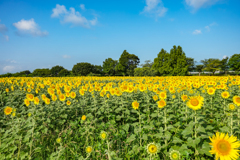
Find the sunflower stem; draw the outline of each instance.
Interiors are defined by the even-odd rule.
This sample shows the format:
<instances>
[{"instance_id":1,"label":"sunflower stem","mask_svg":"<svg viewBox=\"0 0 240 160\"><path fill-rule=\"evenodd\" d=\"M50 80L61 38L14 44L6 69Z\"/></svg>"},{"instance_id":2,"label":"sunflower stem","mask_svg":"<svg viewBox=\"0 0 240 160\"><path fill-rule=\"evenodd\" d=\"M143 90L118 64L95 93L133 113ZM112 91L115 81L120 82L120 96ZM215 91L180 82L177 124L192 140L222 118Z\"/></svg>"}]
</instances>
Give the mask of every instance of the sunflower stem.
<instances>
[{"instance_id":1,"label":"sunflower stem","mask_svg":"<svg viewBox=\"0 0 240 160\"><path fill-rule=\"evenodd\" d=\"M213 113L212 106L213 106L212 103L212 95L211 98L211 118Z\"/></svg>"},{"instance_id":2,"label":"sunflower stem","mask_svg":"<svg viewBox=\"0 0 240 160\"><path fill-rule=\"evenodd\" d=\"M167 146L166 133L167 129L167 125L166 112L166 107L164 107L164 111L165 125L165 130L164 128L165 132L165 145Z\"/></svg>"},{"instance_id":3,"label":"sunflower stem","mask_svg":"<svg viewBox=\"0 0 240 160\"><path fill-rule=\"evenodd\" d=\"M109 160L111 160L110 151L109 147L109 143L107 139L108 151L108 156Z\"/></svg>"},{"instance_id":4,"label":"sunflower stem","mask_svg":"<svg viewBox=\"0 0 240 160\"><path fill-rule=\"evenodd\" d=\"M197 134L197 114L195 109L195 140L196 142ZM198 153L197 150L197 146L195 144L195 155L199 154Z\"/></svg>"},{"instance_id":5,"label":"sunflower stem","mask_svg":"<svg viewBox=\"0 0 240 160\"><path fill-rule=\"evenodd\" d=\"M231 137L233 135L232 132L233 120L233 116L231 111Z\"/></svg>"},{"instance_id":6,"label":"sunflower stem","mask_svg":"<svg viewBox=\"0 0 240 160\"><path fill-rule=\"evenodd\" d=\"M142 143L141 134L141 120L140 111L138 112L139 114L139 119L140 129L139 133L140 131L139 136L140 134L140 146L142 147L141 141Z\"/></svg>"},{"instance_id":7,"label":"sunflower stem","mask_svg":"<svg viewBox=\"0 0 240 160\"><path fill-rule=\"evenodd\" d=\"M225 115L225 98L224 100L224 117Z\"/></svg>"}]
</instances>

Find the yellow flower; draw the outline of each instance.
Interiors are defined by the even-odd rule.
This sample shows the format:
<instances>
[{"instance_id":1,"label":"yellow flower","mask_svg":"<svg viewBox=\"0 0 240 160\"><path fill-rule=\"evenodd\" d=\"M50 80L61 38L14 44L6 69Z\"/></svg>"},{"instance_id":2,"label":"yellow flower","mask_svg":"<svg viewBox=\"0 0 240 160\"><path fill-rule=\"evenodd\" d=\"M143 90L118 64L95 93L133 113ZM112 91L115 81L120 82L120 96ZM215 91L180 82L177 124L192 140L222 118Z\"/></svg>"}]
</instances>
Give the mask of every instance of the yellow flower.
<instances>
[{"instance_id":1,"label":"yellow flower","mask_svg":"<svg viewBox=\"0 0 240 160\"><path fill-rule=\"evenodd\" d=\"M84 90L82 89L79 90L80 95L84 96L82 95L84 95Z\"/></svg>"},{"instance_id":2,"label":"yellow flower","mask_svg":"<svg viewBox=\"0 0 240 160\"><path fill-rule=\"evenodd\" d=\"M34 101L34 95L32 94L27 94L26 96L29 101Z\"/></svg>"},{"instance_id":3,"label":"yellow flower","mask_svg":"<svg viewBox=\"0 0 240 160\"><path fill-rule=\"evenodd\" d=\"M39 103L39 98L38 97L34 97L34 104L38 105Z\"/></svg>"},{"instance_id":4,"label":"yellow flower","mask_svg":"<svg viewBox=\"0 0 240 160\"><path fill-rule=\"evenodd\" d=\"M158 96L156 95L153 96L154 101L158 100Z\"/></svg>"},{"instance_id":5,"label":"yellow flower","mask_svg":"<svg viewBox=\"0 0 240 160\"><path fill-rule=\"evenodd\" d=\"M105 131L101 131L100 136L101 139L104 140L107 138L107 133Z\"/></svg>"},{"instance_id":6,"label":"yellow flower","mask_svg":"<svg viewBox=\"0 0 240 160\"><path fill-rule=\"evenodd\" d=\"M80 118L84 121L86 120L86 116L84 115Z\"/></svg>"},{"instance_id":7,"label":"yellow flower","mask_svg":"<svg viewBox=\"0 0 240 160\"><path fill-rule=\"evenodd\" d=\"M148 153L148 154L152 155L156 155L159 149L159 146L154 143L149 143L151 144L148 144L146 149Z\"/></svg>"},{"instance_id":8,"label":"yellow flower","mask_svg":"<svg viewBox=\"0 0 240 160\"><path fill-rule=\"evenodd\" d=\"M6 88L6 92L9 92L9 90L10 89Z\"/></svg>"},{"instance_id":9,"label":"yellow flower","mask_svg":"<svg viewBox=\"0 0 240 160\"><path fill-rule=\"evenodd\" d=\"M63 94L59 95L60 102L61 101L65 101L66 97L64 94Z\"/></svg>"},{"instance_id":10,"label":"yellow flower","mask_svg":"<svg viewBox=\"0 0 240 160\"><path fill-rule=\"evenodd\" d=\"M231 102L228 106L230 110L234 110L235 109L235 105L232 103Z\"/></svg>"},{"instance_id":11,"label":"yellow flower","mask_svg":"<svg viewBox=\"0 0 240 160\"><path fill-rule=\"evenodd\" d=\"M173 160L180 160L180 152L175 150L172 150L170 153L170 159Z\"/></svg>"},{"instance_id":12,"label":"yellow flower","mask_svg":"<svg viewBox=\"0 0 240 160\"><path fill-rule=\"evenodd\" d=\"M221 93L222 98L228 99L227 98L230 96L229 92L225 91Z\"/></svg>"},{"instance_id":13,"label":"yellow flower","mask_svg":"<svg viewBox=\"0 0 240 160\"><path fill-rule=\"evenodd\" d=\"M31 113L28 113L28 117L31 117Z\"/></svg>"},{"instance_id":14,"label":"yellow flower","mask_svg":"<svg viewBox=\"0 0 240 160\"><path fill-rule=\"evenodd\" d=\"M212 139L210 136L209 139L210 139L212 143L208 143L212 146L212 148L209 152L212 154L216 154L216 160L218 160L220 157L220 160L235 160L239 158L238 150L237 150L239 146L240 148L240 143L238 140L237 142L237 137L233 136L229 137L227 132L226 136L224 133L219 134L221 133L217 132L215 137L215 135L213 135Z\"/></svg>"},{"instance_id":15,"label":"yellow flower","mask_svg":"<svg viewBox=\"0 0 240 160\"><path fill-rule=\"evenodd\" d=\"M6 115L7 115L11 114L12 110L12 108L8 106L4 109L5 116Z\"/></svg>"},{"instance_id":16,"label":"yellow flower","mask_svg":"<svg viewBox=\"0 0 240 160\"><path fill-rule=\"evenodd\" d=\"M30 101L27 99L25 99L24 102L26 106L29 106L30 105Z\"/></svg>"},{"instance_id":17,"label":"yellow flower","mask_svg":"<svg viewBox=\"0 0 240 160\"><path fill-rule=\"evenodd\" d=\"M234 104L237 104L235 105L240 106L240 97L238 96L234 96L233 99Z\"/></svg>"},{"instance_id":18,"label":"yellow flower","mask_svg":"<svg viewBox=\"0 0 240 160\"><path fill-rule=\"evenodd\" d=\"M188 98L188 96L186 95L182 95L181 98L183 101L184 103Z\"/></svg>"},{"instance_id":19,"label":"yellow flower","mask_svg":"<svg viewBox=\"0 0 240 160\"><path fill-rule=\"evenodd\" d=\"M56 141L57 143L61 143L62 139L61 138L57 138Z\"/></svg>"},{"instance_id":20,"label":"yellow flower","mask_svg":"<svg viewBox=\"0 0 240 160\"><path fill-rule=\"evenodd\" d=\"M71 103L69 100L65 103L68 105L72 104Z\"/></svg>"},{"instance_id":21,"label":"yellow flower","mask_svg":"<svg viewBox=\"0 0 240 160\"><path fill-rule=\"evenodd\" d=\"M209 87L211 88L208 88L207 92L209 95L213 95L215 93L215 89L213 87Z\"/></svg>"},{"instance_id":22,"label":"yellow flower","mask_svg":"<svg viewBox=\"0 0 240 160\"><path fill-rule=\"evenodd\" d=\"M167 105L166 104L165 100L161 99L161 100L157 102L159 108L162 108Z\"/></svg>"},{"instance_id":23,"label":"yellow flower","mask_svg":"<svg viewBox=\"0 0 240 160\"><path fill-rule=\"evenodd\" d=\"M176 97L176 95L172 95L172 98L175 99Z\"/></svg>"},{"instance_id":24,"label":"yellow flower","mask_svg":"<svg viewBox=\"0 0 240 160\"><path fill-rule=\"evenodd\" d=\"M57 97L54 93L51 98L54 102L55 101L57 100Z\"/></svg>"},{"instance_id":25,"label":"yellow flower","mask_svg":"<svg viewBox=\"0 0 240 160\"><path fill-rule=\"evenodd\" d=\"M192 96L194 97L190 97L189 101L187 102L187 106L192 109L195 110L201 109L202 104L203 106L203 102L204 98L201 96Z\"/></svg>"},{"instance_id":26,"label":"yellow flower","mask_svg":"<svg viewBox=\"0 0 240 160\"><path fill-rule=\"evenodd\" d=\"M167 97L167 96L166 92L160 92L159 96L161 100L162 99L166 99Z\"/></svg>"},{"instance_id":27,"label":"yellow flower","mask_svg":"<svg viewBox=\"0 0 240 160\"><path fill-rule=\"evenodd\" d=\"M14 112L13 111L12 116L15 117L16 113Z\"/></svg>"},{"instance_id":28,"label":"yellow flower","mask_svg":"<svg viewBox=\"0 0 240 160\"><path fill-rule=\"evenodd\" d=\"M135 108L135 110L139 108L139 103L137 101L133 101L135 102L132 102L132 106L134 110Z\"/></svg>"},{"instance_id":29,"label":"yellow flower","mask_svg":"<svg viewBox=\"0 0 240 160\"><path fill-rule=\"evenodd\" d=\"M45 102L47 105L50 104L50 100L51 99L47 98L46 97Z\"/></svg>"},{"instance_id":30,"label":"yellow flower","mask_svg":"<svg viewBox=\"0 0 240 160\"><path fill-rule=\"evenodd\" d=\"M89 155L92 151L94 149L90 146L87 146L89 147L86 147L86 151Z\"/></svg>"},{"instance_id":31,"label":"yellow flower","mask_svg":"<svg viewBox=\"0 0 240 160\"><path fill-rule=\"evenodd\" d=\"M76 93L75 92L71 92L70 95L70 97L74 99L76 97Z\"/></svg>"}]
</instances>

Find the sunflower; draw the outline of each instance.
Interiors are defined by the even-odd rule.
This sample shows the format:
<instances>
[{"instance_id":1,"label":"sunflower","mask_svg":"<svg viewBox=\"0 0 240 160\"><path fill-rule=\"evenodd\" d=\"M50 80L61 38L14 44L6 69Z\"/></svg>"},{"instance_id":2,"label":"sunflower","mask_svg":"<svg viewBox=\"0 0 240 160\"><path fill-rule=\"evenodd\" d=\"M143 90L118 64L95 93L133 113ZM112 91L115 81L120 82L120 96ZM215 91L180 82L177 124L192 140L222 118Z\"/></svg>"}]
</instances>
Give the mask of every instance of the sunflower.
<instances>
[{"instance_id":1,"label":"sunflower","mask_svg":"<svg viewBox=\"0 0 240 160\"><path fill-rule=\"evenodd\" d=\"M161 100L162 99L166 99L167 98L167 94L164 92L160 92L159 96Z\"/></svg>"},{"instance_id":2,"label":"sunflower","mask_svg":"<svg viewBox=\"0 0 240 160\"><path fill-rule=\"evenodd\" d=\"M70 95L70 96L73 100L76 96L76 93L75 92L71 92Z\"/></svg>"},{"instance_id":3,"label":"sunflower","mask_svg":"<svg viewBox=\"0 0 240 160\"><path fill-rule=\"evenodd\" d=\"M45 101L46 95L44 94L42 94L41 97L43 101Z\"/></svg>"},{"instance_id":4,"label":"sunflower","mask_svg":"<svg viewBox=\"0 0 240 160\"><path fill-rule=\"evenodd\" d=\"M172 150L170 153L170 159L173 160L179 160L180 158L180 152L175 150Z\"/></svg>"},{"instance_id":5,"label":"sunflower","mask_svg":"<svg viewBox=\"0 0 240 160\"><path fill-rule=\"evenodd\" d=\"M84 121L86 120L86 116L84 115L80 118Z\"/></svg>"},{"instance_id":6,"label":"sunflower","mask_svg":"<svg viewBox=\"0 0 240 160\"><path fill-rule=\"evenodd\" d=\"M103 131L101 131L100 136L101 139L104 140L107 138L107 132Z\"/></svg>"},{"instance_id":7,"label":"sunflower","mask_svg":"<svg viewBox=\"0 0 240 160\"><path fill-rule=\"evenodd\" d=\"M45 102L47 105L50 104L50 100L51 99L47 98L46 97Z\"/></svg>"},{"instance_id":8,"label":"sunflower","mask_svg":"<svg viewBox=\"0 0 240 160\"><path fill-rule=\"evenodd\" d=\"M61 138L57 138L56 141L57 143L61 143L62 139Z\"/></svg>"},{"instance_id":9,"label":"sunflower","mask_svg":"<svg viewBox=\"0 0 240 160\"><path fill-rule=\"evenodd\" d=\"M188 98L188 96L183 94L181 97L181 99L185 102Z\"/></svg>"},{"instance_id":10,"label":"sunflower","mask_svg":"<svg viewBox=\"0 0 240 160\"><path fill-rule=\"evenodd\" d=\"M213 87L209 87L211 88L208 88L207 92L209 95L213 95L215 93L215 89Z\"/></svg>"},{"instance_id":11,"label":"sunflower","mask_svg":"<svg viewBox=\"0 0 240 160\"><path fill-rule=\"evenodd\" d=\"M57 100L57 97L54 93L51 98L54 102L55 101Z\"/></svg>"},{"instance_id":12,"label":"sunflower","mask_svg":"<svg viewBox=\"0 0 240 160\"><path fill-rule=\"evenodd\" d=\"M28 117L31 117L32 114L30 113L28 113Z\"/></svg>"},{"instance_id":13,"label":"sunflower","mask_svg":"<svg viewBox=\"0 0 240 160\"><path fill-rule=\"evenodd\" d=\"M175 99L176 97L176 95L172 95L172 98Z\"/></svg>"},{"instance_id":14,"label":"sunflower","mask_svg":"<svg viewBox=\"0 0 240 160\"><path fill-rule=\"evenodd\" d=\"M156 95L153 96L154 101L158 100L158 96Z\"/></svg>"},{"instance_id":15,"label":"sunflower","mask_svg":"<svg viewBox=\"0 0 240 160\"><path fill-rule=\"evenodd\" d=\"M66 97L64 94L60 94L59 97L60 101L65 101Z\"/></svg>"},{"instance_id":16,"label":"sunflower","mask_svg":"<svg viewBox=\"0 0 240 160\"><path fill-rule=\"evenodd\" d=\"M240 97L238 96L234 96L233 99L234 104L237 104L235 105L240 106Z\"/></svg>"},{"instance_id":17,"label":"sunflower","mask_svg":"<svg viewBox=\"0 0 240 160\"><path fill-rule=\"evenodd\" d=\"M25 99L24 102L25 105L28 106L30 105L30 101L27 99Z\"/></svg>"},{"instance_id":18,"label":"sunflower","mask_svg":"<svg viewBox=\"0 0 240 160\"><path fill-rule=\"evenodd\" d=\"M107 98L111 97L110 96L109 92L107 95Z\"/></svg>"},{"instance_id":19,"label":"sunflower","mask_svg":"<svg viewBox=\"0 0 240 160\"><path fill-rule=\"evenodd\" d=\"M235 105L233 103L229 103L231 104L228 104L228 108L233 111L235 109Z\"/></svg>"},{"instance_id":20,"label":"sunflower","mask_svg":"<svg viewBox=\"0 0 240 160\"><path fill-rule=\"evenodd\" d=\"M195 110L201 109L202 104L203 106L203 102L204 98L201 96L193 96L191 97L190 98L188 102L187 101L187 106L192 109Z\"/></svg>"},{"instance_id":21,"label":"sunflower","mask_svg":"<svg viewBox=\"0 0 240 160\"><path fill-rule=\"evenodd\" d=\"M34 101L34 95L32 94L27 94L26 96L29 101Z\"/></svg>"},{"instance_id":22,"label":"sunflower","mask_svg":"<svg viewBox=\"0 0 240 160\"><path fill-rule=\"evenodd\" d=\"M146 149L148 153L148 154L152 155L156 155L159 149L159 146L154 143L149 143L146 148Z\"/></svg>"},{"instance_id":23,"label":"sunflower","mask_svg":"<svg viewBox=\"0 0 240 160\"><path fill-rule=\"evenodd\" d=\"M94 149L90 146L87 146L89 147L86 147L86 151L89 155L92 151Z\"/></svg>"},{"instance_id":24,"label":"sunflower","mask_svg":"<svg viewBox=\"0 0 240 160\"><path fill-rule=\"evenodd\" d=\"M68 105L71 105L71 102L69 100L65 103Z\"/></svg>"},{"instance_id":25,"label":"sunflower","mask_svg":"<svg viewBox=\"0 0 240 160\"><path fill-rule=\"evenodd\" d=\"M34 97L34 104L38 105L39 103L39 98L38 97Z\"/></svg>"},{"instance_id":26,"label":"sunflower","mask_svg":"<svg viewBox=\"0 0 240 160\"><path fill-rule=\"evenodd\" d=\"M4 109L4 114L7 115L11 114L12 110L12 108L8 106Z\"/></svg>"},{"instance_id":27,"label":"sunflower","mask_svg":"<svg viewBox=\"0 0 240 160\"><path fill-rule=\"evenodd\" d=\"M230 96L229 92L225 91L221 93L222 98L228 99L227 98Z\"/></svg>"},{"instance_id":28,"label":"sunflower","mask_svg":"<svg viewBox=\"0 0 240 160\"><path fill-rule=\"evenodd\" d=\"M82 89L79 90L80 95L84 96L82 95L84 95L84 90Z\"/></svg>"},{"instance_id":29,"label":"sunflower","mask_svg":"<svg viewBox=\"0 0 240 160\"><path fill-rule=\"evenodd\" d=\"M239 155L237 148L240 147L240 142L236 140L238 138L233 136L229 137L227 132L226 136L224 133L219 134L221 133L217 132L215 137L215 135L213 135L212 139L210 136L209 139L210 139L212 143L208 143L212 146L212 148L209 152L212 154L216 154L216 160L218 160L220 157L220 160L227 159L225 160L230 160L234 159L234 160L238 159Z\"/></svg>"},{"instance_id":30,"label":"sunflower","mask_svg":"<svg viewBox=\"0 0 240 160\"><path fill-rule=\"evenodd\" d=\"M6 88L6 92L9 92L9 90L10 89Z\"/></svg>"},{"instance_id":31,"label":"sunflower","mask_svg":"<svg viewBox=\"0 0 240 160\"><path fill-rule=\"evenodd\" d=\"M159 108L162 108L167 105L166 104L165 100L161 99L161 100L157 102Z\"/></svg>"},{"instance_id":32,"label":"sunflower","mask_svg":"<svg viewBox=\"0 0 240 160\"><path fill-rule=\"evenodd\" d=\"M135 110L139 108L139 103L137 101L133 101L135 102L132 102L132 106Z\"/></svg>"}]
</instances>

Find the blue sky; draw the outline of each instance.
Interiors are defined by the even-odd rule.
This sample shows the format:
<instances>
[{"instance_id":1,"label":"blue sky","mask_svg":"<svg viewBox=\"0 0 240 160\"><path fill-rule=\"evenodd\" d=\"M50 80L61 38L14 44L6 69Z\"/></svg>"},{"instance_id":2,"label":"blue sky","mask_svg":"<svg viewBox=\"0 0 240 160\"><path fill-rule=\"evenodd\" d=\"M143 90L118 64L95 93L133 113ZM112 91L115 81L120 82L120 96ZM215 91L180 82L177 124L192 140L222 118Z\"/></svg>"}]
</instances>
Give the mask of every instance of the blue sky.
<instances>
[{"instance_id":1,"label":"blue sky","mask_svg":"<svg viewBox=\"0 0 240 160\"><path fill-rule=\"evenodd\" d=\"M60 65L67 69L71 70L76 63L87 62L97 65L102 65L104 60L108 58L112 58L118 60L123 51L126 50L131 54L137 55L140 59L140 64L147 60L154 60L161 49L163 48L169 52L173 45L180 45L185 53L187 57L191 57L198 61L209 58L217 58L221 59L225 56L230 56L240 52L240 12L239 8L240 4L240 0L130 0L67 0L24 0L20 1L14 0L0 0L0 74L9 72L13 73L25 70L32 71L37 68L50 68L56 65Z\"/></svg>"}]
</instances>

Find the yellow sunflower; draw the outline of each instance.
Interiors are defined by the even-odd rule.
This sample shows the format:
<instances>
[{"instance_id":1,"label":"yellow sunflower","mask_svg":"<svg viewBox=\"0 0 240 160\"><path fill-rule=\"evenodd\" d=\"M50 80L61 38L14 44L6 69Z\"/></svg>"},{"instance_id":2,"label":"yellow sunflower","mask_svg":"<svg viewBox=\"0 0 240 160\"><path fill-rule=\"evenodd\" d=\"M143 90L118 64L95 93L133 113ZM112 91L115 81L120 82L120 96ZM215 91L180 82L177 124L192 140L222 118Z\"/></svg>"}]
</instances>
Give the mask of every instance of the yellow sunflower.
<instances>
[{"instance_id":1,"label":"yellow sunflower","mask_svg":"<svg viewBox=\"0 0 240 160\"><path fill-rule=\"evenodd\" d=\"M38 97L34 97L34 104L38 105L39 103L39 98Z\"/></svg>"},{"instance_id":2,"label":"yellow sunflower","mask_svg":"<svg viewBox=\"0 0 240 160\"><path fill-rule=\"evenodd\" d=\"M231 104L228 104L229 109L233 111L235 109L235 105L233 103L229 103Z\"/></svg>"},{"instance_id":3,"label":"yellow sunflower","mask_svg":"<svg viewBox=\"0 0 240 160\"><path fill-rule=\"evenodd\" d=\"M237 104L235 105L240 106L240 97L238 96L234 96L233 99L234 104Z\"/></svg>"},{"instance_id":4,"label":"yellow sunflower","mask_svg":"<svg viewBox=\"0 0 240 160\"><path fill-rule=\"evenodd\" d=\"M167 97L167 96L166 92L160 92L159 96L161 100L162 99L166 99Z\"/></svg>"},{"instance_id":5,"label":"yellow sunflower","mask_svg":"<svg viewBox=\"0 0 240 160\"><path fill-rule=\"evenodd\" d=\"M166 104L165 100L161 99L161 100L157 102L159 108L162 108L167 105Z\"/></svg>"},{"instance_id":6,"label":"yellow sunflower","mask_svg":"<svg viewBox=\"0 0 240 160\"><path fill-rule=\"evenodd\" d=\"M61 101L65 101L66 97L64 94L63 94L59 95L60 102Z\"/></svg>"},{"instance_id":7,"label":"yellow sunflower","mask_svg":"<svg viewBox=\"0 0 240 160\"><path fill-rule=\"evenodd\" d=\"M73 100L76 96L76 93L75 92L71 92L70 95L70 96Z\"/></svg>"},{"instance_id":8,"label":"yellow sunflower","mask_svg":"<svg viewBox=\"0 0 240 160\"><path fill-rule=\"evenodd\" d=\"M209 95L213 95L215 93L215 89L213 87L209 87L211 88L208 88L207 92Z\"/></svg>"},{"instance_id":9,"label":"yellow sunflower","mask_svg":"<svg viewBox=\"0 0 240 160\"><path fill-rule=\"evenodd\" d=\"M221 93L222 98L228 99L227 98L230 96L229 92L225 91Z\"/></svg>"},{"instance_id":10,"label":"yellow sunflower","mask_svg":"<svg viewBox=\"0 0 240 160\"><path fill-rule=\"evenodd\" d=\"M71 102L69 100L65 103L68 105L71 105Z\"/></svg>"},{"instance_id":11,"label":"yellow sunflower","mask_svg":"<svg viewBox=\"0 0 240 160\"><path fill-rule=\"evenodd\" d=\"M61 138L57 138L56 141L57 143L61 143L62 139Z\"/></svg>"},{"instance_id":12,"label":"yellow sunflower","mask_svg":"<svg viewBox=\"0 0 240 160\"><path fill-rule=\"evenodd\" d=\"M80 118L84 121L86 120L86 116L84 115Z\"/></svg>"},{"instance_id":13,"label":"yellow sunflower","mask_svg":"<svg viewBox=\"0 0 240 160\"><path fill-rule=\"evenodd\" d=\"M107 133L105 131L101 131L100 136L101 139L104 140L107 138Z\"/></svg>"},{"instance_id":14,"label":"yellow sunflower","mask_svg":"<svg viewBox=\"0 0 240 160\"><path fill-rule=\"evenodd\" d=\"M185 102L188 98L188 96L183 94L181 97L181 99Z\"/></svg>"},{"instance_id":15,"label":"yellow sunflower","mask_svg":"<svg viewBox=\"0 0 240 160\"><path fill-rule=\"evenodd\" d=\"M224 133L219 134L221 133L217 132L215 137L215 135L213 135L212 139L210 136L209 139L210 139L212 143L208 143L212 146L212 148L209 152L212 154L216 154L216 160L218 160L220 157L220 160L235 160L239 158L239 150L236 149L239 147L240 147L240 143L238 140L237 142L237 137L233 136L229 137L227 132L226 136Z\"/></svg>"},{"instance_id":16,"label":"yellow sunflower","mask_svg":"<svg viewBox=\"0 0 240 160\"><path fill-rule=\"evenodd\" d=\"M87 146L89 147L86 147L86 151L89 155L92 151L94 149L90 146Z\"/></svg>"},{"instance_id":17,"label":"yellow sunflower","mask_svg":"<svg viewBox=\"0 0 240 160\"><path fill-rule=\"evenodd\" d=\"M170 153L170 159L173 160L180 160L180 152L175 150L172 150Z\"/></svg>"},{"instance_id":18,"label":"yellow sunflower","mask_svg":"<svg viewBox=\"0 0 240 160\"><path fill-rule=\"evenodd\" d=\"M201 109L202 104L203 106L203 102L204 98L201 96L193 96L191 97L190 98L188 102L187 101L187 106L192 109L195 110Z\"/></svg>"},{"instance_id":19,"label":"yellow sunflower","mask_svg":"<svg viewBox=\"0 0 240 160\"><path fill-rule=\"evenodd\" d=\"M159 150L159 146L158 145L154 143L151 143L147 145L146 149L148 153L148 154L152 155L156 155Z\"/></svg>"},{"instance_id":20,"label":"yellow sunflower","mask_svg":"<svg viewBox=\"0 0 240 160\"><path fill-rule=\"evenodd\" d=\"M135 102L132 102L132 106L135 110L139 108L139 103L137 101L133 101Z\"/></svg>"},{"instance_id":21,"label":"yellow sunflower","mask_svg":"<svg viewBox=\"0 0 240 160\"><path fill-rule=\"evenodd\" d=\"M8 106L4 109L4 114L7 115L11 114L12 110L12 108Z\"/></svg>"},{"instance_id":22,"label":"yellow sunflower","mask_svg":"<svg viewBox=\"0 0 240 160\"><path fill-rule=\"evenodd\" d=\"M158 100L158 96L156 95L153 96L154 101Z\"/></svg>"},{"instance_id":23,"label":"yellow sunflower","mask_svg":"<svg viewBox=\"0 0 240 160\"><path fill-rule=\"evenodd\" d=\"M25 105L28 106L30 105L30 101L27 99L25 99L24 102Z\"/></svg>"}]
</instances>

